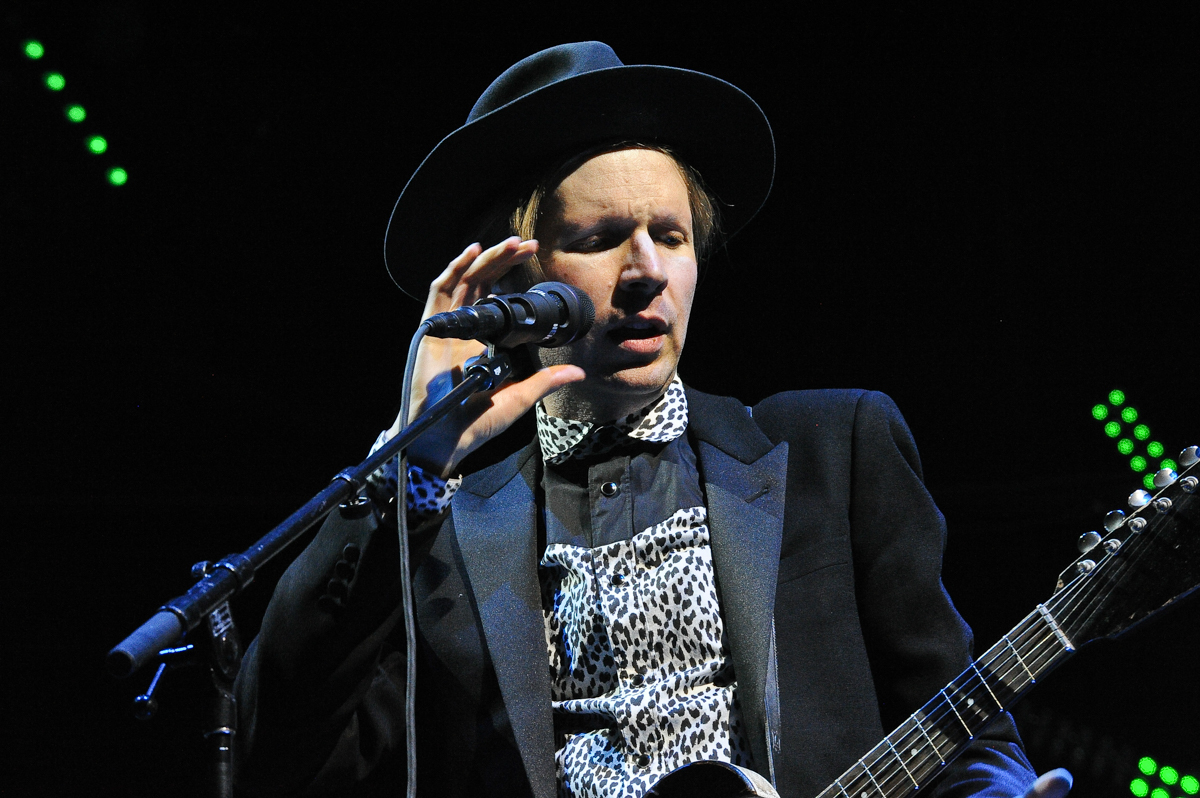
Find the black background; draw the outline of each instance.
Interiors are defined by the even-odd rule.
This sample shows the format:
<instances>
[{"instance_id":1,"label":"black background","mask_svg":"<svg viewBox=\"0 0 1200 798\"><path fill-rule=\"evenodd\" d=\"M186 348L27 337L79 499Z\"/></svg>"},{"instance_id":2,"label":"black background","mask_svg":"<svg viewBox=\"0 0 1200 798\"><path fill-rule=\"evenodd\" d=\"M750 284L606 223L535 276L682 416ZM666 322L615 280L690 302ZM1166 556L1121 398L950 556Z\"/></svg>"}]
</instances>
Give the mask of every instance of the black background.
<instances>
[{"instance_id":1,"label":"black background","mask_svg":"<svg viewBox=\"0 0 1200 798\"><path fill-rule=\"evenodd\" d=\"M6 693L4 794L58 795L104 785L117 794L201 793L203 676L176 672L162 689L159 719L143 725L127 713L150 674L117 683L103 674L103 653L187 585L189 564L245 548L365 451L396 411L402 356L420 309L391 286L382 266L382 233L396 193L432 145L463 121L476 96L509 64L545 46L592 37L610 42L626 63L662 63L717 74L750 92L773 121L779 153L775 193L753 226L718 255L702 282L681 374L696 387L753 401L788 387L860 387L886 391L899 402L920 444L929 486L949 520L946 583L984 648L1051 592L1057 573L1075 557L1074 540L1139 484L1088 409L1119 385L1170 452L1200 440L1195 359L1197 15L964 13L909 3L885 12L768 12L747 4L702 12L672 7L438 8L382 13L336 4L323 11L171 10L146 2L49 9L18 2L3 12L2 317L5 344ZM1018 711L1037 767L1072 766L1080 795L1122 795L1143 753L1200 776L1194 674L1200 615L1192 604L1113 645L1099 644L1066 665ZM245 634L254 633L279 562L234 607ZM54 95L39 84L43 70L61 70L68 88ZM48 53L36 64L20 55L25 37L40 38ZM64 120L64 103L80 101L90 114L81 126ZM130 183L117 189L103 179L110 164L126 167ZM107 154L86 153L84 134L106 135Z\"/></svg>"}]
</instances>

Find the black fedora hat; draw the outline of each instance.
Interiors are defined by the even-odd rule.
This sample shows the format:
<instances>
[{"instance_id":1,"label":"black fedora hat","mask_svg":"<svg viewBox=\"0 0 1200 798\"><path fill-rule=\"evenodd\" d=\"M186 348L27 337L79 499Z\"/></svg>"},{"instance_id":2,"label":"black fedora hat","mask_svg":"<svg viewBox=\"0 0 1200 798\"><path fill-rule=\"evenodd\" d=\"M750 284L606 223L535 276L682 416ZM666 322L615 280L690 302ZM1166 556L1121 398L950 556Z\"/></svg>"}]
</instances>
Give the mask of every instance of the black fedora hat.
<instances>
[{"instance_id":1,"label":"black fedora hat","mask_svg":"<svg viewBox=\"0 0 1200 798\"><path fill-rule=\"evenodd\" d=\"M667 146L698 171L720 204L725 230L732 236L759 211L772 186L775 156L773 136L764 113L750 97L732 84L703 73L674 67L623 64L609 46L597 41L559 45L523 59L496 79L473 106L466 123L439 142L414 173L394 206L385 238L385 263L392 278L407 294L424 301L430 283L459 252L514 209L546 174L581 152L604 143L631 140Z\"/></svg>"}]
</instances>

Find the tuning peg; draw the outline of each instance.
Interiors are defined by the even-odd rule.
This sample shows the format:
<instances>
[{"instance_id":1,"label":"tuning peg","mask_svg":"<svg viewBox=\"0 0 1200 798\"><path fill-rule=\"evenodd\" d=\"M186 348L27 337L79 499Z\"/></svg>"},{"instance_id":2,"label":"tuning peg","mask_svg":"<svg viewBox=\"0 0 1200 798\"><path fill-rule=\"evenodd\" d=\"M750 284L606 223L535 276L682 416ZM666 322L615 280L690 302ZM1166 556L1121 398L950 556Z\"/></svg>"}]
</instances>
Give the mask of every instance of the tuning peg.
<instances>
[{"instance_id":1,"label":"tuning peg","mask_svg":"<svg viewBox=\"0 0 1200 798\"><path fill-rule=\"evenodd\" d=\"M1181 480L1180 483L1181 489L1185 492L1190 494L1195 492L1200 482L1195 476L1189 476Z\"/></svg>"},{"instance_id":2,"label":"tuning peg","mask_svg":"<svg viewBox=\"0 0 1200 798\"><path fill-rule=\"evenodd\" d=\"M1181 451L1178 457L1178 461L1183 467L1188 467L1200 461L1200 447L1194 446L1190 446Z\"/></svg>"},{"instance_id":3,"label":"tuning peg","mask_svg":"<svg viewBox=\"0 0 1200 798\"><path fill-rule=\"evenodd\" d=\"M1114 510L1106 514L1104 518L1103 524L1107 531L1112 532L1116 531L1124 522L1125 518L1125 513L1120 510Z\"/></svg>"},{"instance_id":4,"label":"tuning peg","mask_svg":"<svg viewBox=\"0 0 1200 798\"><path fill-rule=\"evenodd\" d=\"M1096 564L1093 560L1086 559L1076 563L1076 570L1078 574L1082 575L1089 572L1095 568Z\"/></svg>"},{"instance_id":5,"label":"tuning peg","mask_svg":"<svg viewBox=\"0 0 1200 798\"><path fill-rule=\"evenodd\" d=\"M1146 505L1151 501L1152 495L1145 490L1139 489L1130 494L1128 501L1129 506L1136 509Z\"/></svg>"},{"instance_id":6,"label":"tuning peg","mask_svg":"<svg viewBox=\"0 0 1200 798\"><path fill-rule=\"evenodd\" d=\"M1156 473L1153 479L1153 483L1156 488L1164 488L1174 483L1178 475L1173 469L1165 468Z\"/></svg>"},{"instance_id":7,"label":"tuning peg","mask_svg":"<svg viewBox=\"0 0 1200 798\"><path fill-rule=\"evenodd\" d=\"M1078 548L1081 553L1086 553L1100 543L1101 537L1096 531L1090 531L1081 535L1077 543Z\"/></svg>"}]
</instances>

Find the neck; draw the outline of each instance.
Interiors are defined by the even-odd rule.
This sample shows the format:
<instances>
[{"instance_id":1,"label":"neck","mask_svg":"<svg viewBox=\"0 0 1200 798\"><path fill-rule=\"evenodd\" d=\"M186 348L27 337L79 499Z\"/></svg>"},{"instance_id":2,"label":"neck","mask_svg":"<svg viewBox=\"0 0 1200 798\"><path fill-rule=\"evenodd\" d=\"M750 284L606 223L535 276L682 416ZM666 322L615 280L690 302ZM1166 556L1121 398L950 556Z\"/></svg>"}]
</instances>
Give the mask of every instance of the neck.
<instances>
[{"instance_id":1,"label":"neck","mask_svg":"<svg viewBox=\"0 0 1200 798\"><path fill-rule=\"evenodd\" d=\"M542 400L547 413L555 417L599 425L620 420L649 406L663 396L669 387L669 383L653 391L633 393L624 391L610 395L597 396L591 391L584 393L576 389L576 385L568 384Z\"/></svg>"}]
</instances>

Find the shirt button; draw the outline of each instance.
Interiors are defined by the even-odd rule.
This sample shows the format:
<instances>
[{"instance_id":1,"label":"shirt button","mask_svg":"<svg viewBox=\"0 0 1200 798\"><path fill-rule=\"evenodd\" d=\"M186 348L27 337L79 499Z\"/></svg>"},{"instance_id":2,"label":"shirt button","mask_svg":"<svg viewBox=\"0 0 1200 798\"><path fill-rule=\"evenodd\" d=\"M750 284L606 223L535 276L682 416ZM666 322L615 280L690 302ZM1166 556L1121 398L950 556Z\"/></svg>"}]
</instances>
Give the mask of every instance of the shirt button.
<instances>
[{"instance_id":1,"label":"shirt button","mask_svg":"<svg viewBox=\"0 0 1200 798\"><path fill-rule=\"evenodd\" d=\"M612 576L611 581L612 585L616 586L620 586L624 584L625 580L625 575L621 573L617 573Z\"/></svg>"},{"instance_id":2,"label":"shirt button","mask_svg":"<svg viewBox=\"0 0 1200 798\"><path fill-rule=\"evenodd\" d=\"M647 768L650 764L650 757L644 754L640 754L636 759L636 763L639 768Z\"/></svg>"},{"instance_id":3,"label":"shirt button","mask_svg":"<svg viewBox=\"0 0 1200 798\"><path fill-rule=\"evenodd\" d=\"M631 680L632 686L637 687L641 687L644 683L644 676L640 673L634 675Z\"/></svg>"},{"instance_id":4,"label":"shirt button","mask_svg":"<svg viewBox=\"0 0 1200 798\"><path fill-rule=\"evenodd\" d=\"M606 497L612 497L616 495L618 491L618 487L617 483L610 481L602 484L600 488L602 494Z\"/></svg>"}]
</instances>

